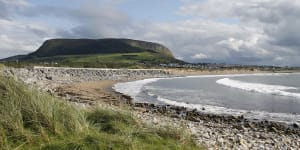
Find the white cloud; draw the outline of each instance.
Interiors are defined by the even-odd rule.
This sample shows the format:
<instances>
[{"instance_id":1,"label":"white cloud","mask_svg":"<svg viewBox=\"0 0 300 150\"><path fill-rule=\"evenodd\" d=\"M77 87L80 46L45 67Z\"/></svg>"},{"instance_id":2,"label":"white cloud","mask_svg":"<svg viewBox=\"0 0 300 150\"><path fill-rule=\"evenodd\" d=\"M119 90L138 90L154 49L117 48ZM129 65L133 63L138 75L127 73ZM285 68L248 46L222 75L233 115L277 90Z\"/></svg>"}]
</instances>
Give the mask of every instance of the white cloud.
<instances>
[{"instance_id":1,"label":"white cloud","mask_svg":"<svg viewBox=\"0 0 300 150\"><path fill-rule=\"evenodd\" d=\"M229 39L218 42L217 43L218 45L222 45L227 47L238 52L240 51L240 47L243 45L244 45L245 42L242 40L238 40L234 38L229 38Z\"/></svg>"},{"instance_id":2,"label":"white cloud","mask_svg":"<svg viewBox=\"0 0 300 150\"><path fill-rule=\"evenodd\" d=\"M285 59L283 57L277 56L276 58L275 56L275 61L283 61Z\"/></svg>"},{"instance_id":3,"label":"white cloud","mask_svg":"<svg viewBox=\"0 0 300 150\"><path fill-rule=\"evenodd\" d=\"M25 6L29 6L31 4L29 3L25 0L0 0L1 1L5 4L17 6L21 6L21 7Z\"/></svg>"},{"instance_id":4,"label":"white cloud","mask_svg":"<svg viewBox=\"0 0 300 150\"><path fill-rule=\"evenodd\" d=\"M54 35L55 33L55 29L51 29L51 28L41 24L35 23L29 22L31 23L22 22L0 19L0 28L2 31L0 34L0 50L1 54L0 57L2 58L14 55L15 52L15 54L19 54L23 53L23 54L31 52L37 49L43 41L43 37L46 35Z\"/></svg>"},{"instance_id":5,"label":"white cloud","mask_svg":"<svg viewBox=\"0 0 300 150\"><path fill-rule=\"evenodd\" d=\"M207 59L209 57L207 55L200 53L198 54L194 54L196 55L192 56L192 59Z\"/></svg>"}]
</instances>

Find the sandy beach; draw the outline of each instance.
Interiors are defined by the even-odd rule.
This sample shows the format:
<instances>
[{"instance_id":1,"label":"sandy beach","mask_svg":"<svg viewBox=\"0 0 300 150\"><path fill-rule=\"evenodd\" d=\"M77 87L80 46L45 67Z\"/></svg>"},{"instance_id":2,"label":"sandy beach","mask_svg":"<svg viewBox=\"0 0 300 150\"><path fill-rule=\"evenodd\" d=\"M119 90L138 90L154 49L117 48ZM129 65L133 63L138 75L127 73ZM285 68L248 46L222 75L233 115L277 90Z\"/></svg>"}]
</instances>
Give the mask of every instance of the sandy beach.
<instances>
[{"instance_id":1,"label":"sandy beach","mask_svg":"<svg viewBox=\"0 0 300 150\"><path fill-rule=\"evenodd\" d=\"M75 83L68 85L62 86L57 88L57 93L59 93L58 95L62 96L63 97L73 97L73 101L76 102L76 96L78 100L78 102L83 103L93 104L94 103L102 103L115 104L116 101L119 101L118 98L113 92L111 88L118 81L106 80L102 80L104 81L85 82L79 83Z\"/></svg>"}]
</instances>

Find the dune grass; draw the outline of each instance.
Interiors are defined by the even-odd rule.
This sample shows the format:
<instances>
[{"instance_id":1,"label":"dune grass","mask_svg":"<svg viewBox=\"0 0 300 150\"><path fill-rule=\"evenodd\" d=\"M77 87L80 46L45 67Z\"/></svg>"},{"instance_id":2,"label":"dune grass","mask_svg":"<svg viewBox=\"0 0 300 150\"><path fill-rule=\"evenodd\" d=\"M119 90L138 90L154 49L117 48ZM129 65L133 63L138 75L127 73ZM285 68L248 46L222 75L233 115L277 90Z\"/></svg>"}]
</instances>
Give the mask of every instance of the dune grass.
<instances>
[{"instance_id":1,"label":"dune grass","mask_svg":"<svg viewBox=\"0 0 300 150\"><path fill-rule=\"evenodd\" d=\"M63 137L66 135L71 136L77 136L88 129L88 124L86 123L85 116L77 109L67 103L45 94L41 94L36 90L29 89L24 85L15 81L12 77L8 77L0 76L0 128L1 132L0 139L0 147L3 149L12 149L24 145L30 146L33 145L50 141L52 136Z\"/></svg>"},{"instance_id":2,"label":"dune grass","mask_svg":"<svg viewBox=\"0 0 300 150\"><path fill-rule=\"evenodd\" d=\"M80 109L73 105L62 100L28 87L22 83L18 82L12 77L5 76L0 73L0 149L8 150L13 149L23 150L28 149L57 150L93 150L108 149L119 150L162 149L181 149L179 150L200 149L194 142L192 137L183 130L177 129L161 129L148 127L142 124L137 120L127 111L119 111L97 108L90 110Z\"/></svg>"},{"instance_id":3,"label":"dune grass","mask_svg":"<svg viewBox=\"0 0 300 150\"><path fill-rule=\"evenodd\" d=\"M0 72L5 66L5 65L1 63L0 64Z\"/></svg>"}]
</instances>

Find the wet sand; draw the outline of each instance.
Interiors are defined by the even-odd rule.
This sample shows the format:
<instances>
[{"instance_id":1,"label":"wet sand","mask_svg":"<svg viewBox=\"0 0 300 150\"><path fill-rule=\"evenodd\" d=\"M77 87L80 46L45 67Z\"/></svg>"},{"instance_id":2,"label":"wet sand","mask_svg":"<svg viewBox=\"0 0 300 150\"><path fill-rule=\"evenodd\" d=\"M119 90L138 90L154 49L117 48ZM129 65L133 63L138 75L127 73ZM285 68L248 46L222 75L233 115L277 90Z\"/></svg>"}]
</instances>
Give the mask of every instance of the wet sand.
<instances>
[{"instance_id":1,"label":"wet sand","mask_svg":"<svg viewBox=\"0 0 300 150\"><path fill-rule=\"evenodd\" d=\"M84 82L74 83L67 85L58 87L56 90L59 96L65 97L71 101L86 104L94 104L99 103L112 104L117 105L120 101L120 95L117 94L113 91L112 86L118 81L108 80L103 80L99 81L92 81Z\"/></svg>"}]
</instances>

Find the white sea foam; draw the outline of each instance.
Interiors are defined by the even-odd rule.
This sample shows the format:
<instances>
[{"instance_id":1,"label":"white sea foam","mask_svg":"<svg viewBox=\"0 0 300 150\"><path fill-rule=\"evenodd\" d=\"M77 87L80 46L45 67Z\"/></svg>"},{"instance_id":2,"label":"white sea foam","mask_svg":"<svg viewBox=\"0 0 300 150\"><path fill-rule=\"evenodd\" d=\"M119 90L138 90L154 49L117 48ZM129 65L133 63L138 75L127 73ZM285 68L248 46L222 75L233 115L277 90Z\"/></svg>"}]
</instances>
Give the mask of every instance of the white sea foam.
<instances>
[{"instance_id":1,"label":"white sea foam","mask_svg":"<svg viewBox=\"0 0 300 150\"><path fill-rule=\"evenodd\" d=\"M151 96L155 96L160 101L167 104L172 105L180 106L192 109L196 109L201 112L214 114L225 115L233 115L237 116L242 115L246 118L251 119L256 119L273 121L280 122L288 123L300 122L300 115L296 114L278 113L272 113L261 111L250 111L238 109L233 109L217 106L206 105L198 104L193 104L171 100L157 96L151 93L147 93Z\"/></svg>"},{"instance_id":2,"label":"white sea foam","mask_svg":"<svg viewBox=\"0 0 300 150\"><path fill-rule=\"evenodd\" d=\"M255 92L266 94L270 94L274 95L285 96L291 97L300 98L300 93L295 93L284 91L287 90L294 90L298 89L295 87L291 87L279 85L272 85L257 83L251 83L234 80L228 78L224 78L216 81L216 83L226 86L234 88L241 89L246 91Z\"/></svg>"},{"instance_id":3,"label":"white sea foam","mask_svg":"<svg viewBox=\"0 0 300 150\"><path fill-rule=\"evenodd\" d=\"M134 99L135 99L137 95L141 92L143 86L149 83L155 82L156 81L162 78L150 78L152 79L147 79L135 81L130 82L118 83L113 86L113 89L118 92L125 94L133 98Z\"/></svg>"},{"instance_id":4,"label":"white sea foam","mask_svg":"<svg viewBox=\"0 0 300 150\"><path fill-rule=\"evenodd\" d=\"M293 74L300 74L300 73L253 73L249 74L229 74L213 75L199 75L193 76L177 77L173 77L176 78L206 78L221 77L236 77L251 76L281 76ZM166 78L169 79L174 79L172 78Z\"/></svg>"}]
</instances>

